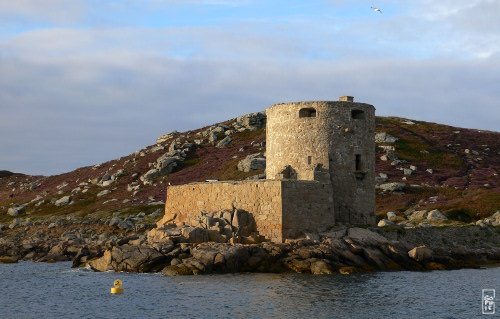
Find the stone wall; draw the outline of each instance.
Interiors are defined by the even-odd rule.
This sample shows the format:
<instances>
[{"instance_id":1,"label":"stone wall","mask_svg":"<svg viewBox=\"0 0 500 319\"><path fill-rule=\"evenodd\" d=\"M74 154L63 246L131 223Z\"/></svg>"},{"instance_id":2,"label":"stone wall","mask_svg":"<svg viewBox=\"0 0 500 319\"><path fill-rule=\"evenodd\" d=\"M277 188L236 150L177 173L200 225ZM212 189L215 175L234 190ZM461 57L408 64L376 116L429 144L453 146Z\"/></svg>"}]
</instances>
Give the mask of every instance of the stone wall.
<instances>
[{"instance_id":1,"label":"stone wall","mask_svg":"<svg viewBox=\"0 0 500 319\"><path fill-rule=\"evenodd\" d=\"M282 219L283 229L283 238L296 238L301 236L306 232L318 232L325 231L335 224L335 216L333 210L333 203L331 185L328 183L322 183L311 181L297 181L290 180L282 182L283 215Z\"/></svg>"},{"instance_id":2,"label":"stone wall","mask_svg":"<svg viewBox=\"0 0 500 319\"><path fill-rule=\"evenodd\" d=\"M316 232L324 230L334 225L334 217L332 205L331 192L329 185L313 181L295 181L263 180L261 181L254 181L195 183L168 187L165 211L165 215L159 225L173 219L176 223L183 222L190 224L203 212L217 211L235 208L245 210L253 215L259 234L275 242L281 242L285 239L302 235L304 231Z\"/></svg>"},{"instance_id":3,"label":"stone wall","mask_svg":"<svg viewBox=\"0 0 500 319\"><path fill-rule=\"evenodd\" d=\"M193 218L197 218L201 212L207 212L238 208L251 213L254 217L259 233L269 239L276 241L281 241L282 234L281 205L281 183L278 181L241 181L237 182L227 181L222 182L196 183L176 186L169 186L167 189L167 196L164 221L172 219L176 216L175 221L191 224Z\"/></svg>"}]
</instances>

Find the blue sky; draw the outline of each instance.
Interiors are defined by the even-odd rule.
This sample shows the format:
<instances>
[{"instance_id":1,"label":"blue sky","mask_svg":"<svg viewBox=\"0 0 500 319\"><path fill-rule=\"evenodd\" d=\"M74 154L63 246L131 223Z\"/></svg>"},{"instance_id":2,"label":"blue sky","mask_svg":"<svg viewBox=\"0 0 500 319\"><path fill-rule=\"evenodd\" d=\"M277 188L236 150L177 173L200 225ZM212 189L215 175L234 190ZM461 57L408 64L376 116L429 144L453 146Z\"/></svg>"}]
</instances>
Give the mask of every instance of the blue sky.
<instances>
[{"instance_id":1,"label":"blue sky","mask_svg":"<svg viewBox=\"0 0 500 319\"><path fill-rule=\"evenodd\" d=\"M375 105L378 115L391 115L464 127L498 131L500 115L500 0L415 0L411 1L379 0L268 1L232 0L0 0L0 169L36 174L54 174L120 157L154 142L156 137L169 131L193 129L247 113L262 110L274 103L303 100L335 100L341 95L354 95L357 100ZM384 13L373 12L371 6L379 7Z\"/></svg>"}]
</instances>

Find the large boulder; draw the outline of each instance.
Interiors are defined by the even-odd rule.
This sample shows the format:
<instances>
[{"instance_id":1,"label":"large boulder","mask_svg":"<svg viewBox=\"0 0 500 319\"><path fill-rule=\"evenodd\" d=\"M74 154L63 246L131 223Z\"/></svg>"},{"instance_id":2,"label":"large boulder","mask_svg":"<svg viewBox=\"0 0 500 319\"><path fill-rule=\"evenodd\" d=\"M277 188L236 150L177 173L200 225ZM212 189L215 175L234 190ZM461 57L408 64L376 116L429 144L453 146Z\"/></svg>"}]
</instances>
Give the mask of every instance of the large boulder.
<instances>
[{"instance_id":1,"label":"large boulder","mask_svg":"<svg viewBox=\"0 0 500 319\"><path fill-rule=\"evenodd\" d=\"M321 275L324 274L332 274L335 272L334 271L330 265L326 260L314 258L310 260L310 268L311 274Z\"/></svg>"},{"instance_id":2,"label":"large boulder","mask_svg":"<svg viewBox=\"0 0 500 319\"><path fill-rule=\"evenodd\" d=\"M64 206L70 204L71 200L71 197L69 196L65 196L61 198L56 201L55 204L57 206Z\"/></svg>"},{"instance_id":3,"label":"large boulder","mask_svg":"<svg viewBox=\"0 0 500 319\"><path fill-rule=\"evenodd\" d=\"M223 148L230 144L232 141L232 139L228 136L227 136L219 142L217 143L216 147L219 148Z\"/></svg>"},{"instance_id":4,"label":"large boulder","mask_svg":"<svg viewBox=\"0 0 500 319\"><path fill-rule=\"evenodd\" d=\"M245 172L249 172L255 170L261 170L265 169L266 165L266 159L259 154L261 153L257 153L255 154L249 155L244 159L240 161L237 165L238 170Z\"/></svg>"},{"instance_id":5,"label":"large boulder","mask_svg":"<svg viewBox=\"0 0 500 319\"><path fill-rule=\"evenodd\" d=\"M156 144L160 144L169 140L179 135L180 133L177 131L172 131L172 132L162 135L156 139Z\"/></svg>"},{"instance_id":6,"label":"large boulder","mask_svg":"<svg viewBox=\"0 0 500 319\"><path fill-rule=\"evenodd\" d=\"M390 183L386 183L378 185L377 188L381 189L381 190L390 192L403 191L406 186L406 184L397 182L392 182Z\"/></svg>"},{"instance_id":7,"label":"large boulder","mask_svg":"<svg viewBox=\"0 0 500 319\"><path fill-rule=\"evenodd\" d=\"M381 219L377 225L379 227L383 227L387 226L394 225L394 222L391 221L386 219L382 219L382 221Z\"/></svg>"},{"instance_id":8,"label":"large boulder","mask_svg":"<svg viewBox=\"0 0 500 319\"><path fill-rule=\"evenodd\" d=\"M500 226L500 211L498 211L492 215L484 220L486 223L492 226Z\"/></svg>"},{"instance_id":9,"label":"large boulder","mask_svg":"<svg viewBox=\"0 0 500 319\"><path fill-rule=\"evenodd\" d=\"M256 232L256 225L252 214L249 213L241 210L235 210L231 225L236 228L236 235L241 236L248 236L252 234L254 232Z\"/></svg>"},{"instance_id":10,"label":"large boulder","mask_svg":"<svg viewBox=\"0 0 500 319\"><path fill-rule=\"evenodd\" d=\"M394 137L389 134L385 132L375 133L375 142L378 143L393 143L397 141L399 139L395 137Z\"/></svg>"},{"instance_id":11,"label":"large boulder","mask_svg":"<svg viewBox=\"0 0 500 319\"><path fill-rule=\"evenodd\" d=\"M8 215L16 217L17 216L21 215L25 213L25 210L23 206L13 206L15 207L10 207L7 212Z\"/></svg>"},{"instance_id":12,"label":"large boulder","mask_svg":"<svg viewBox=\"0 0 500 319\"><path fill-rule=\"evenodd\" d=\"M426 246L418 246L408 251L408 256L413 259L419 262L423 262L427 261L433 257L433 250L430 248Z\"/></svg>"},{"instance_id":13,"label":"large boulder","mask_svg":"<svg viewBox=\"0 0 500 319\"><path fill-rule=\"evenodd\" d=\"M430 211L427 216L427 219L430 220L447 220L448 218L438 210L436 209L431 211Z\"/></svg>"},{"instance_id":14,"label":"large boulder","mask_svg":"<svg viewBox=\"0 0 500 319\"><path fill-rule=\"evenodd\" d=\"M422 210L418 211L415 211L409 215L408 214L408 219L411 221L419 221L427 218L428 212L427 210Z\"/></svg>"},{"instance_id":15,"label":"large boulder","mask_svg":"<svg viewBox=\"0 0 500 319\"><path fill-rule=\"evenodd\" d=\"M171 173L173 170L177 165L177 160L180 158L176 157L172 157L170 153L168 153L163 155L156 160L155 168L160 172L160 175L165 175Z\"/></svg>"},{"instance_id":16,"label":"large boulder","mask_svg":"<svg viewBox=\"0 0 500 319\"><path fill-rule=\"evenodd\" d=\"M104 190L103 190L96 194L98 195L95 196L99 197L104 196L112 192L111 191L111 190L106 189Z\"/></svg>"},{"instance_id":17,"label":"large boulder","mask_svg":"<svg viewBox=\"0 0 500 319\"><path fill-rule=\"evenodd\" d=\"M181 229L181 234L183 238L184 236L184 241L190 243L199 243L208 242L209 240L209 234L207 229L202 228L198 227L193 227L189 226Z\"/></svg>"},{"instance_id":18,"label":"large boulder","mask_svg":"<svg viewBox=\"0 0 500 319\"><path fill-rule=\"evenodd\" d=\"M151 272L160 271L169 261L169 257L165 256L156 250L146 246L140 246L124 245L112 247L110 250L105 251L103 257L93 260L88 263L91 268L98 271L107 271L109 270L131 272Z\"/></svg>"},{"instance_id":19,"label":"large boulder","mask_svg":"<svg viewBox=\"0 0 500 319\"><path fill-rule=\"evenodd\" d=\"M237 123L245 128L252 130L261 128L265 127L266 123L266 116L265 112L258 112L256 113L252 113L248 114L238 117L236 121Z\"/></svg>"},{"instance_id":20,"label":"large boulder","mask_svg":"<svg viewBox=\"0 0 500 319\"><path fill-rule=\"evenodd\" d=\"M357 243L364 246L375 246L384 244L389 243L387 239L381 235L367 229L355 227L348 229L347 236L346 238L352 240Z\"/></svg>"},{"instance_id":21,"label":"large boulder","mask_svg":"<svg viewBox=\"0 0 500 319\"><path fill-rule=\"evenodd\" d=\"M153 168L148 171L139 178L145 184L151 184L157 177L166 175L171 173L177 167L177 163L181 158L177 156L172 156L171 151L158 158Z\"/></svg>"}]
</instances>

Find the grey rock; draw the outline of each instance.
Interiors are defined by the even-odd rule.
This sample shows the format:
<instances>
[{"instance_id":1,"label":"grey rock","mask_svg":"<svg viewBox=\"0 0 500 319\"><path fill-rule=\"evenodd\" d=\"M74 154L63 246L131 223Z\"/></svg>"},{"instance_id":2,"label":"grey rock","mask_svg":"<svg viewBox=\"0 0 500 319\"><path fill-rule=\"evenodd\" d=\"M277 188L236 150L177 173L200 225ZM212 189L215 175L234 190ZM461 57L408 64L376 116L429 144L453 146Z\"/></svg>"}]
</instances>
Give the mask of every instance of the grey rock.
<instances>
[{"instance_id":1,"label":"grey rock","mask_svg":"<svg viewBox=\"0 0 500 319\"><path fill-rule=\"evenodd\" d=\"M113 217L108 224L111 227L118 226L123 220L121 218L117 217Z\"/></svg>"},{"instance_id":2,"label":"grey rock","mask_svg":"<svg viewBox=\"0 0 500 319\"><path fill-rule=\"evenodd\" d=\"M9 229L12 229L22 225L22 220L19 218L14 218L12 222L10 222L12 223L8 225Z\"/></svg>"},{"instance_id":3,"label":"grey rock","mask_svg":"<svg viewBox=\"0 0 500 319\"><path fill-rule=\"evenodd\" d=\"M162 135L156 139L156 144L160 144L169 140L179 135L180 133L177 131L172 131L172 132Z\"/></svg>"},{"instance_id":4,"label":"grey rock","mask_svg":"<svg viewBox=\"0 0 500 319\"><path fill-rule=\"evenodd\" d=\"M433 256L433 250L430 248L426 246L418 246L409 251L408 254L409 257L417 261L422 262L426 261L432 258Z\"/></svg>"},{"instance_id":5,"label":"grey rock","mask_svg":"<svg viewBox=\"0 0 500 319\"><path fill-rule=\"evenodd\" d=\"M324 260L320 259L311 259L310 262L310 268L311 274L320 275L329 274L333 274L334 272L332 268L329 264L329 263Z\"/></svg>"},{"instance_id":6,"label":"grey rock","mask_svg":"<svg viewBox=\"0 0 500 319\"><path fill-rule=\"evenodd\" d=\"M448 218L438 210L436 209L431 211L430 211L427 216L427 219L430 220L447 220Z\"/></svg>"},{"instance_id":7,"label":"grey rock","mask_svg":"<svg viewBox=\"0 0 500 319\"><path fill-rule=\"evenodd\" d=\"M223 148L230 144L232 140L229 136L227 136L219 142L217 143L216 147L219 148Z\"/></svg>"},{"instance_id":8,"label":"grey rock","mask_svg":"<svg viewBox=\"0 0 500 319\"><path fill-rule=\"evenodd\" d=\"M376 187L384 191L394 192L399 191L403 191L406 186L406 183L392 182L391 183L387 183L379 185Z\"/></svg>"},{"instance_id":9,"label":"grey rock","mask_svg":"<svg viewBox=\"0 0 500 319\"><path fill-rule=\"evenodd\" d=\"M408 219L411 221L416 221L420 220L425 219L427 218L428 212L425 210L421 210L419 211L415 211L408 216Z\"/></svg>"},{"instance_id":10,"label":"grey rock","mask_svg":"<svg viewBox=\"0 0 500 319\"><path fill-rule=\"evenodd\" d=\"M393 225L395 224L391 221L386 219L382 219L382 221L381 219L377 225L379 227L383 227L391 225Z\"/></svg>"},{"instance_id":11,"label":"grey rock","mask_svg":"<svg viewBox=\"0 0 500 319\"><path fill-rule=\"evenodd\" d=\"M367 245L367 246L384 244L388 242L386 238L379 234L371 231L367 229L359 228L349 228L347 236L350 240L351 239L360 244Z\"/></svg>"},{"instance_id":12,"label":"grey rock","mask_svg":"<svg viewBox=\"0 0 500 319\"><path fill-rule=\"evenodd\" d=\"M390 220L391 220L397 217L397 214L394 212L387 212L387 219Z\"/></svg>"},{"instance_id":13,"label":"grey rock","mask_svg":"<svg viewBox=\"0 0 500 319\"><path fill-rule=\"evenodd\" d=\"M399 139L397 138L392 136L385 132L380 132L382 133L376 133L375 136L375 142L378 143L393 143L397 141Z\"/></svg>"},{"instance_id":14,"label":"grey rock","mask_svg":"<svg viewBox=\"0 0 500 319\"><path fill-rule=\"evenodd\" d=\"M500 211L498 211L489 217L485 219L485 222L487 222L492 226L500 226Z\"/></svg>"},{"instance_id":15,"label":"grey rock","mask_svg":"<svg viewBox=\"0 0 500 319\"><path fill-rule=\"evenodd\" d=\"M135 227L134 226L133 222L129 220L125 220L121 222L117 225L118 228L126 230L134 230Z\"/></svg>"},{"instance_id":16,"label":"grey rock","mask_svg":"<svg viewBox=\"0 0 500 319\"><path fill-rule=\"evenodd\" d=\"M65 196L57 200L54 204L57 206L61 206L68 205L71 201L71 197L69 196Z\"/></svg>"},{"instance_id":17,"label":"grey rock","mask_svg":"<svg viewBox=\"0 0 500 319\"><path fill-rule=\"evenodd\" d=\"M90 261L89 264L92 269L99 271L107 271L109 270L131 272L149 272L162 270L170 259L151 247L142 246L124 245L122 246L114 246L112 249L105 252L103 257Z\"/></svg>"},{"instance_id":18,"label":"grey rock","mask_svg":"<svg viewBox=\"0 0 500 319\"><path fill-rule=\"evenodd\" d=\"M181 229L181 233L182 237L184 237L186 242L191 243L200 243L209 241L209 234L207 230L202 228L189 226Z\"/></svg>"},{"instance_id":19,"label":"grey rock","mask_svg":"<svg viewBox=\"0 0 500 319\"><path fill-rule=\"evenodd\" d=\"M260 170L265 169L266 165L266 159L262 157L261 158L260 152L256 154L248 155L245 159L241 160L237 165L238 170L245 172L249 172L253 170Z\"/></svg>"},{"instance_id":20,"label":"grey rock","mask_svg":"<svg viewBox=\"0 0 500 319\"><path fill-rule=\"evenodd\" d=\"M104 190L98 193L97 196L98 197L100 197L108 194L112 192L111 191L106 189L107 190Z\"/></svg>"},{"instance_id":21,"label":"grey rock","mask_svg":"<svg viewBox=\"0 0 500 319\"><path fill-rule=\"evenodd\" d=\"M218 139L218 134L216 132L212 131L211 130L208 134L208 139L210 143L213 143L217 141Z\"/></svg>"},{"instance_id":22,"label":"grey rock","mask_svg":"<svg viewBox=\"0 0 500 319\"><path fill-rule=\"evenodd\" d=\"M170 152L163 155L156 160L155 168L161 171L162 169L165 174L171 173L170 172L176 167L176 163L179 158L177 157L172 157L172 153Z\"/></svg>"},{"instance_id":23,"label":"grey rock","mask_svg":"<svg viewBox=\"0 0 500 319\"><path fill-rule=\"evenodd\" d=\"M252 113L241 116L237 118L236 123L244 127L245 128L249 129L254 128L252 129L257 129L265 127L266 121L266 117L267 119L265 112L259 112L255 113Z\"/></svg>"},{"instance_id":24,"label":"grey rock","mask_svg":"<svg viewBox=\"0 0 500 319\"><path fill-rule=\"evenodd\" d=\"M13 206L15 207L10 207L7 212L8 215L13 216L15 217L20 215L25 214L25 210L23 206Z\"/></svg>"},{"instance_id":25,"label":"grey rock","mask_svg":"<svg viewBox=\"0 0 500 319\"><path fill-rule=\"evenodd\" d=\"M407 176L412 175L413 171L413 170L405 168L403 170L404 175Z\"/></svg>"}]
</instances>

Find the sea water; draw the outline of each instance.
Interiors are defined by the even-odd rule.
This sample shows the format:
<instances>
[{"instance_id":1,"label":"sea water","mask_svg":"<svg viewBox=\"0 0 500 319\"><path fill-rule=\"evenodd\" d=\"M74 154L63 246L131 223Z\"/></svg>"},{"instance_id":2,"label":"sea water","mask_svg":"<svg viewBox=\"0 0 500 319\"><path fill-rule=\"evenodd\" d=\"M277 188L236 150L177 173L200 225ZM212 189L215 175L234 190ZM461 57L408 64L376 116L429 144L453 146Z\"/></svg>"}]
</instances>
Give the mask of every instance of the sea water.
<instances>
[{"instance_id":1,"label":"sea water","mask_svg":"<svg viewBox=\"0 0 500 319\"><path fill-rule=\"evenodd\" d=\"M45 263L21 262L17 264L0 264L0 318L165 318L482 318L500 317L500 310L493 316L482 315L482 289L495 289L500 293L500 268L454 270L450 271L415 272L380 272L365 274L341 275L261 274L237 274L167 277L160 274L137 274L106 272L101 273L83 269L70 269L71 263ZM110 290L115 279L123 280L124 295L111 295ZM495 305L500 304L498 296Z\"/></svg>"}]
</instances>

